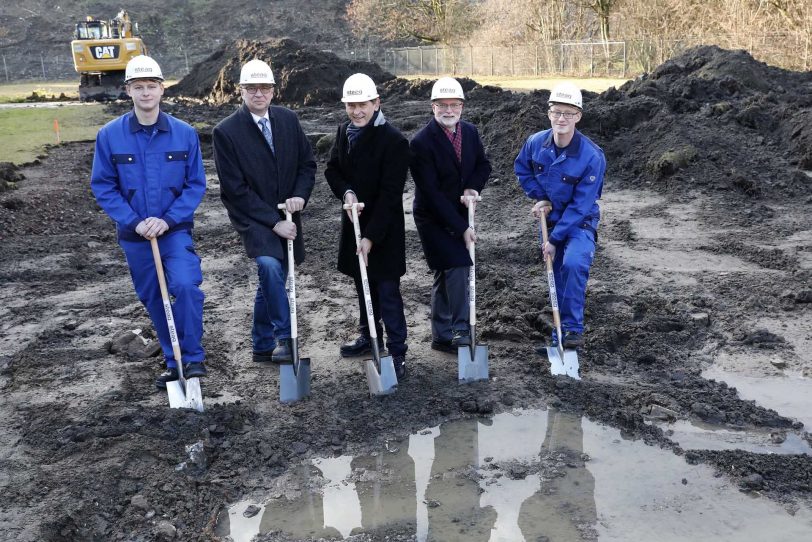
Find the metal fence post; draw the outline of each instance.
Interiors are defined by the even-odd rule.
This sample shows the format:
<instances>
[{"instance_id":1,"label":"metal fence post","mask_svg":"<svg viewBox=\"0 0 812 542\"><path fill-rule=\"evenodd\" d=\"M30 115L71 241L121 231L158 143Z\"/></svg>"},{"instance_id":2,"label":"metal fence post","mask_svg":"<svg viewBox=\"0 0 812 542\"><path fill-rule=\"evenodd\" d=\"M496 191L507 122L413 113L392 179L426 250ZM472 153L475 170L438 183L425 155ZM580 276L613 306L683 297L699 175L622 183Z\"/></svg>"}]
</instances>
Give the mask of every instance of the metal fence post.
<instances>
[{"instance_id":1,"label":"metal fence post","mask_svg":"<svg viewBox=\"0 0 812 542\"><path fill-rule=\"evenodd\" d=\"M511 75L514 76L516 75L515 70L515 46L511 45L511 55L510 59L511 67Z\"/></svg>"},{"instance_id":2,"label":"metal fence post","mask_svg":"<svg viewBox=\"0 0 812 542\"><path fill-rule=\"evenodd\" d=\"M6 62L6 58L4 54L2 57L3 59L3 63L5 75L6 82L9 82L9 76Z\"/></svg>"},{"instance_id":3,"label":"metal fence post","mask_svg":"<svg viewBox=\"0 0 812 542\"><path fill-rule=\"evenodd\" d=\"M439 75L439 64L438 53L438 49L436 46L434 50L435 52L435 76Z\"/></svg>"},{"instance_id":4,"label":"metal fence post","mask_svg":"<svg viewBox=\"0 0 812 542\"><path fill-rule=\"evenodd\" d=\"M490 75L494 77L494 58L493 47L490 47Z\"/></svg>"},{"instance_id":5,"label":"metal fence post","mask_svg":"<svg viewBox=\"0 0 812 542\"><path fill-rule=\"evenodd\" d=\"M424 55L423 46L419 47L420 55L420 71L419 69L421 76L424 72Z\"/></svg>"},{"instance_id":6,"label":"metal fence post","mask_svg":"<svg viewBox=\"0 0 812 542\"><path fill-rule=\"evenodd\" d=\"M41 63L42 75L42 79L45 80L46 76L45 68L44 63L44 58L42 54L40 54Z\"/></svg>"},{"instance_id":7,"label":"metal fence post","mask_svg":"<svg viewBox=\"0 0 812 542\"><path fill-rule=\"evenodd\" d=\"M474 71L473 50L473 46L469 46L469 53L470 67L469 65L470 72L470 76L473 77L474 75Z\"/></svg>"}]
</instances>

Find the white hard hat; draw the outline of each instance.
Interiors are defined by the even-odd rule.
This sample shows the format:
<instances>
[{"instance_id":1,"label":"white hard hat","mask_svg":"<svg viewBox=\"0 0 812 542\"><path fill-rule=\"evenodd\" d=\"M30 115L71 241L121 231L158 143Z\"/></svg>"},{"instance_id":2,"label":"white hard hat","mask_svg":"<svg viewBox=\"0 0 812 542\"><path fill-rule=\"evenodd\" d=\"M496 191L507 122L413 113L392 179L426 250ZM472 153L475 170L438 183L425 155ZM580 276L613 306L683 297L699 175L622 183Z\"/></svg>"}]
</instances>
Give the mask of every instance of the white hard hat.
<instances>
[{"instance_id":1,"label":"white hard hat","mask_svg":"<svg viewBox=\"0 0 812 542\"><path fill-rule=\"evenodd\" d=\"M582 109L582 95L580 89L575 84L568 82L561 82L552 89L548 103L554 103L567 104Z\"/></svg>"},{"instance_id":2,"label":"white hard hat","mask_svg":"<svg viewBox=\"0 0 812 542\"><path fill-rule=\"evenodd\" d=\"M253 84L262 84L275 85L274 77L271 68L266 62L258 59L254 59L249 61L242 66L239 83L240 85Z\"/></svg>"},{"instance_id":3,"label":"white hard hat","mask_svg":"<svg viewBox=\"0 0 812 542\"><path fill-rule=\"evenodd\" d=\"M375 84L370 77L362 73L356 73L347 78L344 84L341 101L345 103L352 102L364 102L373 100L379 97Z\"/></svg>"},{"instance_id":4,"label":"white hard hat","mask_svg":"<svg viewBox=\"0 0 812 542\"><path fill-rule=\"evenodd\" d=\"M444 77L437 80L432 87L431 98L432 101L438 99L454 99L465 100L465 99L462 87L456 79L451 77Z\"/></svg>"},{"instance_id":5,"label":"white hard hat","mask_svg":"<svg viewBox=\"0 0 812 542\"><path fill-rule=\"evenodd\" d=\"M144 55L139 55L131 59L127 64L125 70L125 84L135 79L154 79L162 81L164 80L160 67L156 61L152 58Z\"/></svg>"}]
</instances>

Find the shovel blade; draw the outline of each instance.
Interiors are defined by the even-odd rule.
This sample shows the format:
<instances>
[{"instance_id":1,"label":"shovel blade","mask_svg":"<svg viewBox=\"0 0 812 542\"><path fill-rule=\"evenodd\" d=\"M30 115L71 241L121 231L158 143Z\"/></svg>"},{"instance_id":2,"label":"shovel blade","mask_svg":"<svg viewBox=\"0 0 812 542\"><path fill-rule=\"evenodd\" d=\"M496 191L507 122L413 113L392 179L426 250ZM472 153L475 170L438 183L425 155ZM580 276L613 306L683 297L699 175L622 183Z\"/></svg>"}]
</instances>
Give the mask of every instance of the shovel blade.
<instances>
[{"instance_id":1,"label":"shovel blade","mask_svg":"<svg viewBox=\"0 0 812 542\"><path fill-rule=\"evenodd\" d=\"M203 412L204 408L199 378L193 378L186 381L186 388L185 393L183 386L179 380L175 381L167 382L166 387L170 405L170 408L185 408L197 410L199 412Z\"/></svg>"},{"instance_id":2,"label":"shovel blade","mask_svg":"<svg viewBox=\"0 0 812 542\"><path fill-rule=\"evenodd\" d=\"M301 400L310 394L310 358L301 358L298 363L298 367L293 363L284 363L279 366L280 372L280 401L283 403L289 403Z\"/></svg>"},{"instance_id":3,"label":"shovel blade","mask_svg":"<svg viewBox=\"0 0 812 542\"><path fill-rule=\"evenodd\" d=\"M393 393L396 389L398 384L397 378L394 367L392 355L380 358L381 369L379 374L376 364L374 360L365 360L365 370L369 391L371 395L385 395Z\"/></svg>"},{"instance_id":4,"label":"shovel blade","mask_svg":"<svg viewBox=\"0 0 812 542\"><path fill-rule=\"evenodd\" d=\"M487 345L477 345L474 350L474 360L471 359L471 348L468 346L462 346L458 348L458 378L459 382L470 382L478 380L486 380L489 378L488 361L488 349Z\"/></svg>"},{"instance_id":5,"label":"shovel blade","mask_svg":"<svg viewBox=\"0 0 812 542\"><path fill-rule=\"evenodd\" d=\"M199 378L191 378L186 381L186 392L187 408L191 408L200 412L204 411L202 392Z\"/></svg>"},{"instance_id":6,"label":"shovel blade","mask_svg":"<svg viewBox=\"0 0 812 542\"><path fill-rule=\"evenodd\" d=\"M561 353L557 347L547 347L547 355L551 365L550 369L551 375L566 375L580 381L578 359L576 350L563 350L563 359Z\"/></svg>"}]
</instances>

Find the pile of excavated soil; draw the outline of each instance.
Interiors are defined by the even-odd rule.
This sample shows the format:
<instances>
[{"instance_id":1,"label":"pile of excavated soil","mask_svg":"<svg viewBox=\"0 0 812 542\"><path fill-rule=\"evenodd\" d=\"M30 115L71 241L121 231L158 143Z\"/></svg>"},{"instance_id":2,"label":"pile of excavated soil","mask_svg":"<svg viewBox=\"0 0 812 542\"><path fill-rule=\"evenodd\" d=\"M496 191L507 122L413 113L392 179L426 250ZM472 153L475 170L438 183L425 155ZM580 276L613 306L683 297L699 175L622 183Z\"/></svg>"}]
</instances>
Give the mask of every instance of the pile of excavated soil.
<instances>
[{"instance_id":1,"label":"pile of excavated soil","mask_svg":"<svg viewBox=\"0 0 812 542\"><path fill-rule=\"evenodd\" d=\"M809 195L809 178L801 171L812 167L812 73L786 71L757 61L744 51L727 51L714 46L703 46L692 49L660 66L651 73L598 95L586 93L584 115L578 127L605 149L611 181L615 187L643 186L676 194L699 188L713 191L724 190L756 200L767 193L790 198ZM490 155L511 159L529 134L548 125L545 113L548 91L537 91L523 97L519 103L505 103L506 115L495 112L487 127Z\"/></svg>"},{"instance_id":2,"label":"pile of excavated soil","mask_svg":"<svg viewBox=\"0 0 812 542\"><path fill-rule=\"evenodd\" d=\"M226 45L195 66L189 74L166 92L171 96L183 96L201 99L213 104L238 103L240 99L238 88L240 69L245 62L254 59L264 60L271 66L276 82L275 101L283 103L293 103L305 105L316 105L340 101L343 82L350 75L358 72L367 73L378 85L395 77L373 62L343 60L331 53L308 48L291 39L263 41L241 40Z\"/></svg>"},{"instance_id":3,"label":"pile of excavated soil","mask_svg":"<svg viewBox=\"0 0 812 542\"><path fill-rule=\"evenodd\" d=\"M11 162L0 162L0 192L1 192L14 187L16 183L24 179L24 176L19 172L19 168Z\"/></svg>"}]
</instances>

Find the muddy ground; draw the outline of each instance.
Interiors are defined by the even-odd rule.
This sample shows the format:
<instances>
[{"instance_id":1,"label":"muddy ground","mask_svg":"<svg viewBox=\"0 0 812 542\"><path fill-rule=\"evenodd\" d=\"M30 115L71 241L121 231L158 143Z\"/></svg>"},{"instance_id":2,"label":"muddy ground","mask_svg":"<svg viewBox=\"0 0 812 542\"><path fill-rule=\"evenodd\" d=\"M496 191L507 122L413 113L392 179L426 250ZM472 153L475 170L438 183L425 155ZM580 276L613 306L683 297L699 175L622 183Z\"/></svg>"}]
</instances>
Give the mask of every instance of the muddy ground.
<instances>
[{"instance_id":1,"label":"muddy ground","mask_svg":"<svg viewBox=\"0 0 812 542\"><path fill-rule=\"evenodd\" d=\"M647 423L652 411L731 428L760 428L780 434L806 427L738 396L735 389L699 376L710 365L727 363L750 375L772 375L786 370L812 377L809 348L812 256L809 172L812 167L812 74L786 72L760 64L744 53L701 47L666 63L651 74L599 95L587 94L582 130L605 148L608 164L600 239L588 292L586 345L580 353L582 381L550 376L547 361L533 350L550 333L551 317L529 206L512 175L512 161L527 135L544 127L545 91L522 95L481 87L469 89L464 116L479 125L495 170L479 211L478 310L482 338L490 344L491 381L460 386L456 381L456 358L429 350L428 308L430 280L413 224L407 215L408 272L402 283L409 330L408 378L393 396L370 399L358 361L339 359L338 345L354 334L356 304L350 282L334 270L340 211L323 179L324 153L343 114L339 104L296 107L320 157L317 184L304 216L308 258L298 271L301 349L313 362L312 397L290 407L278 404L277 371L251 362L250 324L256 278L222 207L213 162L206 160L209 188L198 213L195 235L204 270L205 338L210 374L204 383L205 413L167 409L166 397L151 386L162 364L130 330L139 329L147 342L152 335L149 319L135 296L111 223L94 203L88 185L93 146L89 141L52 147L44 160L22 167L14 189L0 193L0 441L0 533L19 541L215 539L214 526L225 505L272 488L274 479L309 458L361 452L442 422L524 407L549 406L619 428L625 436L686 455L686 461L707 463L745 489L790 507L812 504L812 459L807 455L782 456L707 450L685 453L661 430ZM384 87L384 112L408 137L428 120L427 84L392 81ZM211 126L235 106L196 105L192 101L165 105L181 118ZM184 447L201 441L206 461L191 461ZM407 531L379 532L393 540L409 540ZM404 198L409 209L414 185L409 181ZM208 128L200 136L210 158Z\"/></svg>"}]
</instances>

